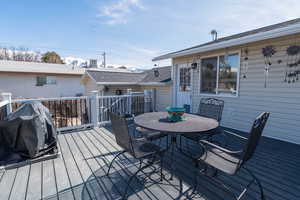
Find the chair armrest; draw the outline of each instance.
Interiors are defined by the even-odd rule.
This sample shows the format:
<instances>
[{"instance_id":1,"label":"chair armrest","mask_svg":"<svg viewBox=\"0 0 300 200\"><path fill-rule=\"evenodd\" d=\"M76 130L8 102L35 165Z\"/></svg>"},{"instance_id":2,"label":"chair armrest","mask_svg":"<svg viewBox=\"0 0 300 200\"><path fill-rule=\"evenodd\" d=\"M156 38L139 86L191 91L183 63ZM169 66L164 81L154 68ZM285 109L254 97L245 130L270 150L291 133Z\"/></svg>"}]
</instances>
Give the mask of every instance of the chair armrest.
<instances>
[{"instance_id":1,"label":"chair armrest","mask_svg":"<svg viewBox=\"0 0 300 200\"><path fill-rule=\"evenodd\" d=\"M239 138L244 140L248 140L248 138L241 136L233 132L225 130L223 130L225 133L226 131L226 133Z\"/></svg>"},{"instance_id":2,"label":"chair armrest","mask_svg":"<svg viewBox=\"0 0 300 200\"><path fill-rule=\"evenodd\" d=\"M205 145L203 146L208 145L212 147L217 148L217 149L229 154L240 154L244 151L242 150L236 151L232 151L224 148L212 143L205 140L200 140L199 142L203 144Z\"/></svg>"}]
</instances>

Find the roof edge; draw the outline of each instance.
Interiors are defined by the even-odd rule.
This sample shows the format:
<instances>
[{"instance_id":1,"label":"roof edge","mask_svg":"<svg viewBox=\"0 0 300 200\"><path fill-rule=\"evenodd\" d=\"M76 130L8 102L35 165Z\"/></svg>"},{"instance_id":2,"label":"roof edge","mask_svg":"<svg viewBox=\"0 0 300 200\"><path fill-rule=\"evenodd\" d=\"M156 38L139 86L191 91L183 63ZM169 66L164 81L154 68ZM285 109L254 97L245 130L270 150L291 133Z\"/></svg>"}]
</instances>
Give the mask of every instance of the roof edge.
<instances>
[{"instance_id":1,"label":"roof edge","mask_svg":"<svg viewBox=\"0 0 300 200\"><path fill-rule=\"evenodd\" d=\"M203 46L185 50L182 50L171 53L166 54L153 58L152 61L156 61L177 57L179 57L192 54L205 52L208 51L220 49L229 47L248 43L251 43L264 40L269 39L300 33L300 24L295 24L289 26L276 29L264 32L257 33L238 38L211 44Z\"/></svg>"}]
</instances>

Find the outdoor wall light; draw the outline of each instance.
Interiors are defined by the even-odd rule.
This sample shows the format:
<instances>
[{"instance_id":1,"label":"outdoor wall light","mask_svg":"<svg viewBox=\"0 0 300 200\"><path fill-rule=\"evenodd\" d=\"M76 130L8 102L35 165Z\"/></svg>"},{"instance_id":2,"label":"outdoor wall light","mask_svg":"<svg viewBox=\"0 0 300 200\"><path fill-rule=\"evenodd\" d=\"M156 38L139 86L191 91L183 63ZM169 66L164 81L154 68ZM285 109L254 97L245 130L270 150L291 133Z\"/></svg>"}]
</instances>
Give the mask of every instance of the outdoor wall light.
<instances>
[{"instance_id":1,"label":"outdoor wall light","mask_svg":"<svg viewBox=\"0 0 300 200\"><path fill-rule=\"evenodd\" d=\"M196 69L198 65L196 62L195 62L191 64L191 68L194 69Z\"/></svg>"}]
</instances>

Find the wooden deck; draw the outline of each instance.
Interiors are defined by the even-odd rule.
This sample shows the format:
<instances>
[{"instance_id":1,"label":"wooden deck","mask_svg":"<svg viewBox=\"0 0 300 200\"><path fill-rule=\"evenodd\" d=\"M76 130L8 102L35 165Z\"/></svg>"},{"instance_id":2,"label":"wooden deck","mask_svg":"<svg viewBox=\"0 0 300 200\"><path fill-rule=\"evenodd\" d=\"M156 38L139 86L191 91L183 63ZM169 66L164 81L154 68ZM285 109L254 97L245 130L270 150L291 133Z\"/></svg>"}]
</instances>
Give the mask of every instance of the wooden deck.
<instances>
[{"instance_id":1,"label":"wooden deck","mask_svg":"<svg viewBox=\"0 0 300 200\"><path fill-rule=\"evenodd\" d=\"M58 138L61 155L59 158L36 163L18 168L0 172L0 199L4 200L8 199L12 200L59 199L74 199L79 200L97 199L101 200L110 199L120 199L120 195L124 190L129 176L137 170L138 162L125 153L125 157L121 157L114 164L109 177L106 176L107 167L114 155L120 151L120 147L115 143L113 134L107 129L103 128L98 128L90 130L61 134ZM259 177L265 190L267 199L281 200L295 200L300 199L300 146L267 138L263 138L257 151L253 159L248 163L248 167ZM151 179L143 179L144 175L150 171L146 169L132 184L129 193L129 199L154 199L159 200L176 199L179 195L179 179L183 180L183 189L186 190L191 186L194 175L193 172L192 162L187 158L176 152L176 163L177 168L175 174L176 178L172 181L164 181L158 185L155 181L159 176L154 173ZM198 188L198 195L192 199L233 199L220 186L203 177ZM218 176L226 182L237 192L240 188L240 184L245 184L249 177L245 172L241 171L238 176L232 177L221 174ZM254 185L244 199L259 199L258 188ZM169 167L164 167L165 171L169 171ZM233 138L232 143L238 143ZM186 197L180 197L180 199L186 199Z\"/></svg>"}]
</instances>

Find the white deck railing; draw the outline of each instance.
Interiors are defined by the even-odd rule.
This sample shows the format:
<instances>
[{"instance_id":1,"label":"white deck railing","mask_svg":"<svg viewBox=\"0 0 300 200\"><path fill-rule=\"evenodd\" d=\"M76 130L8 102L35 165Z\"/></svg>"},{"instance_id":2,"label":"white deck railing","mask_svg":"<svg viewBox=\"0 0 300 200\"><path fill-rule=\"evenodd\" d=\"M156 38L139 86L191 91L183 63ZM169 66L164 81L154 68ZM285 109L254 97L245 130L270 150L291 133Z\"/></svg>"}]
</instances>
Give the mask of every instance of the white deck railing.
<instances>
[{"instance_id":1,"label":"white deck railing","mask_svg":"<svg viewBox=\"0 0 300 200\"><path fill-rule=\"evenodd\" d=\"M140 113L152 111L153 106L152 103L151 98L148 93L133 93L129 95L111 96L99 96L99 94L95 92L92 96L74 97L48 98L24 99L17 99L11 100L11 111L13 112L25 102L32 101L38 101L48 108L52 115L54 123L59 131L64 131L72 129L84 128L94 126L98 126L109 122L109 112L114 112L122 114L140 114Z\"/></svg>"}]
</instances>

